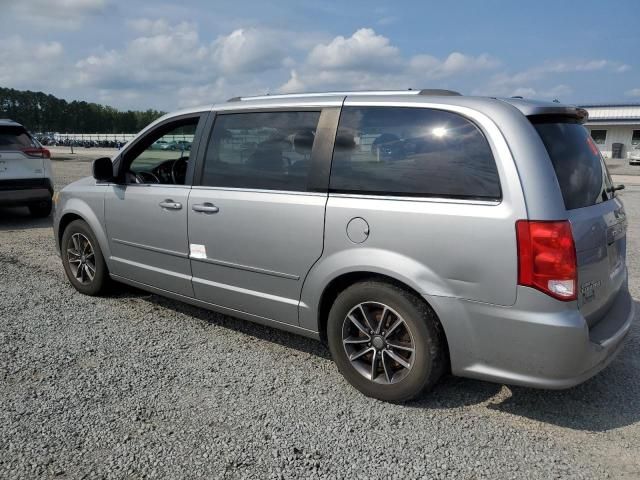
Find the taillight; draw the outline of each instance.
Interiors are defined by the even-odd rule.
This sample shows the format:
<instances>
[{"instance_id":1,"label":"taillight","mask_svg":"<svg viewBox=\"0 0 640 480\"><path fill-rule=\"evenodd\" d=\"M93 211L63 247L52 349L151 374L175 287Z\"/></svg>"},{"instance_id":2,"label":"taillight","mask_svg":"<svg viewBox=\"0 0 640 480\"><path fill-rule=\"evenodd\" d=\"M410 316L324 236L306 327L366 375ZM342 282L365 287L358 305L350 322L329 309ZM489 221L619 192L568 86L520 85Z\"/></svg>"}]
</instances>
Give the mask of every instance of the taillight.
<instances>
[{"instance_id":1,"label":"taillight","mask_svg":"<svg viewBox=\"0 0 640 480\"><path fill-rule=\"evenodd\" d=\"M577 264L575 246L571 227L569 221L536 221L518 220L516 224L518 255L518 284L535 288L557 299L565 301L577 300Z\"/></svg>"},{"instance_id":2,"label":"taillight","mask_svg":"<svg viewBox=\"0 0 640 480\"><path fill-rule=\"evenodd\" d=\"M50 152L48 149L42 148L25 148L21 150L24 154L30 157L37 158L50 158Z\"/></svg>"}]
</instances>

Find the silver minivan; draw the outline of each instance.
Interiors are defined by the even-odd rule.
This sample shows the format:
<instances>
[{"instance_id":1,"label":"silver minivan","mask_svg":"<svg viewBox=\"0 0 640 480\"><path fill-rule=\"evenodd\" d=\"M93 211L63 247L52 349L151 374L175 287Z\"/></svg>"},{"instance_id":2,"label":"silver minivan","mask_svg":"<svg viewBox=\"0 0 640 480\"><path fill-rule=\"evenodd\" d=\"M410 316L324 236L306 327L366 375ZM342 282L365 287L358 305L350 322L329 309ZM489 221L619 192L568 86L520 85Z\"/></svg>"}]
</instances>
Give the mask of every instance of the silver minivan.
<instances>
[{"instance_id":1,"label":"silver minivan","mask_svg":"<svg viewBox=\"0 0 640 480\"><path fill-rule=\"evenodd\" d=\"M185 302L325 341L344 378L366 395L393 402L408 400L433 386L444 373L538 388L567 388L584 381L605 367L621 348L635 314L627 285L625 211L597 148L584 126L586 110L556 103L465 96L441 90L385 92L346 92L235 98L226 103L168 114L146 128L114 157L95 160L92 177L72 183L61 191L55 205L54 231L66 274L76 290L92 296L103 292L112 279ZM174 151L152 147L159 141L191 147Z\"/></svg>"}]
</instances>

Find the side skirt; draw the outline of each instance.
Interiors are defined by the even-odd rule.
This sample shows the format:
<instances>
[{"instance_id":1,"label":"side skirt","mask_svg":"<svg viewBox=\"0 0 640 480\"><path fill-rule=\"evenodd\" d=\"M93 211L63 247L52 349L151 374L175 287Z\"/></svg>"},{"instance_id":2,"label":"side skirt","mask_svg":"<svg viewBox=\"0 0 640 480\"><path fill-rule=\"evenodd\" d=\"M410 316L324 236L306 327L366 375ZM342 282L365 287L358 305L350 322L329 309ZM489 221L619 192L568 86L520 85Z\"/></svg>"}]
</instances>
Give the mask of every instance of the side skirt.
<instances>
[{"instance_id":1,"label":"side skirt","mask_svg":"<svg viewBox=\"0 0 640 480\"><path fill-rule=\"evenodd\" d=\"M202 308L246 320L263 325L286 331L317 340L320 340L319 332L310 330L294 325L288 324L271 319L210 303L155 287L112 274L109 276L114 280L158 295L166 297Z\"/></svg>"}]
</instances>

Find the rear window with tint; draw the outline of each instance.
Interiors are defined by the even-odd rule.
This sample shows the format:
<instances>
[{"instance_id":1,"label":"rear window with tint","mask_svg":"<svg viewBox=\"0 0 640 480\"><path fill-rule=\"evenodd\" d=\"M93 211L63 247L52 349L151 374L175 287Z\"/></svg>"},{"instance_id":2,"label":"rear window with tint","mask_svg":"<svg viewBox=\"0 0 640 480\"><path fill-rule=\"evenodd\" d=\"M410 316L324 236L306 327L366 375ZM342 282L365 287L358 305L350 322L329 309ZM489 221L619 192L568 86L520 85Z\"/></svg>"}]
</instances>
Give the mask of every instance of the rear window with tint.
<instances>
[{"instance_id":1,"label":"rear window with tint","mask_svg":"<svg viewBox=\"0 0 640 480\"><path fill-rule=\"evenodd\" d=\"M462 116L451 112L422 108L390 107L344 107L341 114L331 170L330 189L335 192L407 196L439 197L495 200L501 198L500 182L494 158L487 139L476 125Z\"/></svg>"},{"instance_id":2,"label":"rear window with tint","mask_svg":"<svg viewBox=\"0 0 640 480\"><path fill-rule=\"evenodd\" d=\"M613 194L608 192L611 182L609 175L599 150L586 128L579 123L572 121L536 121L534 118L533 123L547 149L555 171L562 193L566 209L569 210L591 206L611 198Z\"/></svg>"},{"instance_id":3,"label":"rear window with tint","mask_svg":"<svg viewBox=\"0 0 640 480\"><path fill-rule=\"evenodd\" d=\"M0 126L0 150L9 151L21 150L25 148L32 148L37 146L25 129L21 127L7 126Z\"/></svg>"}]
</instances>

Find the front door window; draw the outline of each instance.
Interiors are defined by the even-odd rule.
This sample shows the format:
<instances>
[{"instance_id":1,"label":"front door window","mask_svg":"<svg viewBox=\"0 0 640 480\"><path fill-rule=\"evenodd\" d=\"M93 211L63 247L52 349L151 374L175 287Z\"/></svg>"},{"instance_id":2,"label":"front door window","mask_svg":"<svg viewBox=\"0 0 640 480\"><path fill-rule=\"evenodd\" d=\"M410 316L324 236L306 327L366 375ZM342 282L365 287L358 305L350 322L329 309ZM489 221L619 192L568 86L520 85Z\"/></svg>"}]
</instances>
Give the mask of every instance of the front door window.
<instances>
[{"instance_id":1,"label":"front door window","mask_svg":"<svg viewBox=\"0 0 640 480\"><path fill-rule=\"evenodd\" d=\"M162 126L141 140L141 145L134 147L134 152L125 161L128 165L125 175L125 182L135 184L165 184L184 185L187 169L196 128L199 118L192 119L182 120Z\"/></svg>"}]
</instances>

